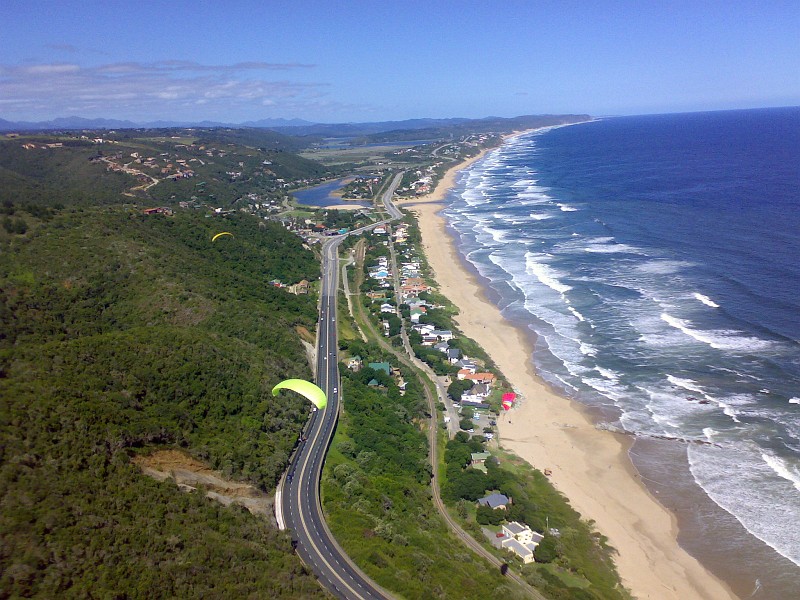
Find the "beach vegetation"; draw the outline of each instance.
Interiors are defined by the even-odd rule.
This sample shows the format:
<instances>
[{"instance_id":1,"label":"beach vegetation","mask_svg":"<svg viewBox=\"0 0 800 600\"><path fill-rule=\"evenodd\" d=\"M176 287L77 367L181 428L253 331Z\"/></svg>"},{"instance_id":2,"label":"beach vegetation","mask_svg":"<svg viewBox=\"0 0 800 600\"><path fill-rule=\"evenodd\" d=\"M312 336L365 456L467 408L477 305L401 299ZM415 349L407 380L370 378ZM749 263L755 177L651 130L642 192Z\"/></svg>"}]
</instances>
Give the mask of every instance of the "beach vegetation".
<instances>
[{"instance_id":1,"label":"beach vegetation","mask_svg":"<svg viewBox=\"0 0 800 600\"><path fill-rule=\"evenodd\" d=\"M553 597L572 598L575 586L584 589L587 598L627 598L613 563L613 551L599 534L570 507L567 499L555 489L541 472L504 453L493 450L494 455L485 461L485 473L469 466L472 453L484 451L486 445L474 438L469 438L465 432L459 432L453 439L447 442L445 450L445 482L442 488L442 497L464 521L465 529L479 525L494 526L513 521L525 523L535 531L544 532L544 537L534 552L536 563L522 567L522 573L531 584ZM473 504L480 498L495 491L510 497L511 502L505 510L480 506L468 511L464 503ZM479 538L483 535L478 531L475 536Z\"/></svg>"}]
</instances>

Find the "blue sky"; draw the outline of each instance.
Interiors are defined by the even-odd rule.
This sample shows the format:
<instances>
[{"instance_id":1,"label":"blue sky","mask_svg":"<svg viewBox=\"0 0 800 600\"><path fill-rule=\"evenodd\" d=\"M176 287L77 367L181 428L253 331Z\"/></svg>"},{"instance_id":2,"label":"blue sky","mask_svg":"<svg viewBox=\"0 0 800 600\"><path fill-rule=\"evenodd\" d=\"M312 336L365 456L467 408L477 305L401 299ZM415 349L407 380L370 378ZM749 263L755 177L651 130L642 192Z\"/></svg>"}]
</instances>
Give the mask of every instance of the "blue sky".
<instances>
[{"instance_id":1,"label":"blue sky","mask_svg":"<svg viewBox=\"0 0 800 600\"><path fill-rule=\"evenodd\" d=\"M799 0L723 1L506 1L416 2L272 0L250 1L154 1L1 0L0 5L0 119L41 120L62 116L239 122L264 118L298 118L322 122L374 121L428 117L475 117L549 113L632 114L800 105L800 4Z\"/></svg>"}]
</instances>

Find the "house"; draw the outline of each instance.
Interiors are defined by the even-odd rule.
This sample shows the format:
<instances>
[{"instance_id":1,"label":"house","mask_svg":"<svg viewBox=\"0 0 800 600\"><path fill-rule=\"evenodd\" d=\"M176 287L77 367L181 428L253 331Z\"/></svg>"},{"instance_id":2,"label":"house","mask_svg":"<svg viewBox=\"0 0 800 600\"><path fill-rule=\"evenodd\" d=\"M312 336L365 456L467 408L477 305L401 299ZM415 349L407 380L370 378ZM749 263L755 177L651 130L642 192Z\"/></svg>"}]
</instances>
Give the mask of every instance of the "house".
<instances>
[{"instance_id":1,"label":"house","mask_svg":"<svg viewBox=\"0 0 800 600\"><path fill-rule=\"evenodd\" d=\"M380 310L381 313L396 313L395 308L392 304L386 303L385 303L381 305Z\"/></svg>"},{"instance_id":2,"label":"house","mask_svg":"<svg viewBox=\"0 0 800 600\"><path fill-rule=\"evenodd\" d=\"M452 364L457 363L461 356L461 350L457 348L448 348L447 353L446 351L448 361Z\"/></svg>"},{"instance_id":3,"label":"house","mask_svg":"<svg viewBox=\"0 0 800 600\"><path fill-rule=\"evenodd\" d=\"M439 342L433 346L434 349L446 354L449 348L449 346L447 342Z\"/></svg>"},{"instance_id":4,"label":"house","mask_svg":"<svg viewBox=\"0 0 800 600\"><path fill-rule=\"evenodd\" d=\"M519 556L526 564L534 562L534 553L535 549L544 537L543 535L533 531L526 525L515 521L502 525L502 539L501 543L502 547L513 552Z\"/></svg>"},{"instance_id":5,"label":"house","mask_svg":"<svg viewBox=\"0 0 800 600\"><path fill-rule=\"evenodd\" d=\"M496 379L495 375L491 373L483 372L481 373L474 373L466 374L463 379L471 380L477 383L482 383L491 385ZM461 372L459 370L459 375Z\"/></svg>"},{"instance_id":6,"label":"house","mask_svg":"<svg viewBox=\"0 0 800 600\"><path fill-rule=\"evenodd\" d=\"M405 295L413 295L430 290L429 286L422 284L416 285L406 284L402 284L401 287L401 292Z\"/></svg>"},{"instance_id":7,"label":"house","mask_svg":"<svg viewBox=\"0 0 800 600\"><path fill-rule=\"evenodd\" d=\"M350 358L347 364L348 369L355 371L359 371L362 365L362 360L360 356L357 355Z\"/></svg>"},{"instance_id":8,"label":"house","mask_svg":"<svg viewBox=\"0 0 800 600\"><path fill-rule=\"evenodd\" d=\"M465 371L465 375L467 373L475 373L477 370L477 365L472 361L466 358L456 361L455 365L459 367L461 371ZM458 378L463 379L463 376Z\"/></svg>"},{"instance_id":9,"label":"house","mask_svg":"<svg viewBox=\"0 0 800 600\"><path fill-rule=\"evenodd\" d=\"M485 461L492 455L487 452L480 452L478 453L471 453L471 457L470 464L471 467L486 472Z\"/></svg>"},{"instance_id":10,"label":"house","mask_svg":"<svg viewBox=\"0 0 800 600\"><path fill-rule=\"evenodd\" d=\"M143 214L147 215L160 214L171 216L173 213L172 209L168 207L157 207L153 208L143 209Z\"/></svg>"},{"instance_id":11,"label":"house","mask_svg":"<svg viewBox=\"0 0 800 600\"><path fill-rule=\"evenodd\" d=\"M435 335L439 340L445 342L454 338L453 334L451 330L439 330L435 329L429 333L431 333L431 335Z\"/></svg>"},{"instance_id":12,"label":"house","mask_svg":"<svg viewBox=\"0 0 800 600\"><path fill-rule=\"evenodd\" d=\"M309 285L310 285L308 281L304 279L298 283L291 286L289 291L297 295L304 295L309 293Z\"/></svg>"},{"instance_id":13,"label":"house","mask_svg":"<svg viewBox=\"0 0 800 600\"><path fill-rule=\"evenodd\" d=\"M490 393L490 388L485 384L476 384L469 390L463 392L461 399L463 403L471 403L469 404L481 403Z\"/></svg>"},{"instance_id":14,"label":"house","mask_svg":"<svg viewBox=\"0 0 800 600\"><path fill-rule=\"evenodd\" d=\"M412 323L419 323L420 317L424 315L426 311L425 307L419 306L421 307L414 307L410 309L410 319Z\"/></svg>"},{"instance_id":15,"label":"house","mask_svg":"<svg viewBox=\"0 0 800 600\"><path fill-rule=\"evenodd\" d=\"M384 371L387 375L391 375L391 368L388 362L373 362L372 363L368 363L368 367L373 369L377 371Z\"/></svg>"},{"instance_id":16,"label":"house","mask_svg":"<svg viewBox=\"0 0 800 600\"><path fill-rule=\"evenodd\" d=\"M478 500L478 504L481 506L488 506L494 510L500 509L505 510L510 503L510 499L503 494L498 493L494 493Z\"/></svg>"},{"instance_id":17,"label":"house","mask_svg":"<svg viewBox=\"0 0 800 600\"><path fill-rule=\"evenodd\" d=\"M422 345L433 345L439 341L439 337L431 333L423 333L422 338Z\"/></svg>"}]
</instances>

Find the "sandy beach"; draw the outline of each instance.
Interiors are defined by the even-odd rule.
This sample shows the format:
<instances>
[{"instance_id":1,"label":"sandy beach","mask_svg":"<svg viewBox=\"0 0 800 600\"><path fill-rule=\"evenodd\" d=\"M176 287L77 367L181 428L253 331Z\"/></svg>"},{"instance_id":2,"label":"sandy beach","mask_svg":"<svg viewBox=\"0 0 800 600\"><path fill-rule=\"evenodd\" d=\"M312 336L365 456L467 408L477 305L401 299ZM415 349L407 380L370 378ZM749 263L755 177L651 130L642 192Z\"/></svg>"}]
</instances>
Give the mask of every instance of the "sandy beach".
<instances>
[{"instance_id":1,"label":"sandy beach","mask_svg":"<svg viewBox=\"0 0 800 600\"><path fill-rule=\"evenodd\" d=\"M580 405L556 393L537 376L530 359L533 349L528 337L503 317L497 307L486 299L483 289L473 275L464 265L447 230L444 218L438 214L448 190L453 187L457 172L484 156L480 155L452 167L431 194L400 204L418 215L425 252L441 290L461 311L456 323L464 333L478 342L492 357L510 383L521 392L522 400L498 420L500 444L541 470L550 469L552 481L584 518L594 520L597 528L620 553L615 560L624 585L639 599L724 599L737 598L727 586L677 544L677 520L641 484L627 454L632 440L626 436L596 429Z\"/></svg>"}]
</instances>

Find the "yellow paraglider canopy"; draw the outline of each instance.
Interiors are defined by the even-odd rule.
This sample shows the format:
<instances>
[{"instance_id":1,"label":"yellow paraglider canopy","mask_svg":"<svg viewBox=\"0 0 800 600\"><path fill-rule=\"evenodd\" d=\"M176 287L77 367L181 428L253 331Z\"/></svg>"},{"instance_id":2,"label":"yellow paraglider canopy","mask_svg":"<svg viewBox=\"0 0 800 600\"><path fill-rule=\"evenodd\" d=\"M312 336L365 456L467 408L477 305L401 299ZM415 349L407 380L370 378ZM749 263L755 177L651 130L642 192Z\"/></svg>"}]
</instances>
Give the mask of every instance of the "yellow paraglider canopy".
<instances>
[{"instance_id":1,"label":"yellow paraglider canopy","mask_svg":"<svg viewBox=\"0 0 800 600\"><path fill-rule=\"evenodd\" d=\"M228 232L222 232L217 234L212 237L212 243L222 236L228 235L232 237L235 237L232 233Z\"/></svg>"},{"instance_id":2,"label":"yellow paraglider canopy","mask_svg":"<svg viewBox=\"0 0 800 600\"><path fill-rule=\"evenodd\" d=\"M277 384L272 391L273 396L277 396L281 389L288 389L296 392L304 396L310 401L319 409L323 409L327 404L327 398L324 391L314 384L308 381L299 379L288 379Z\"/></svg>"}]
</instances>

